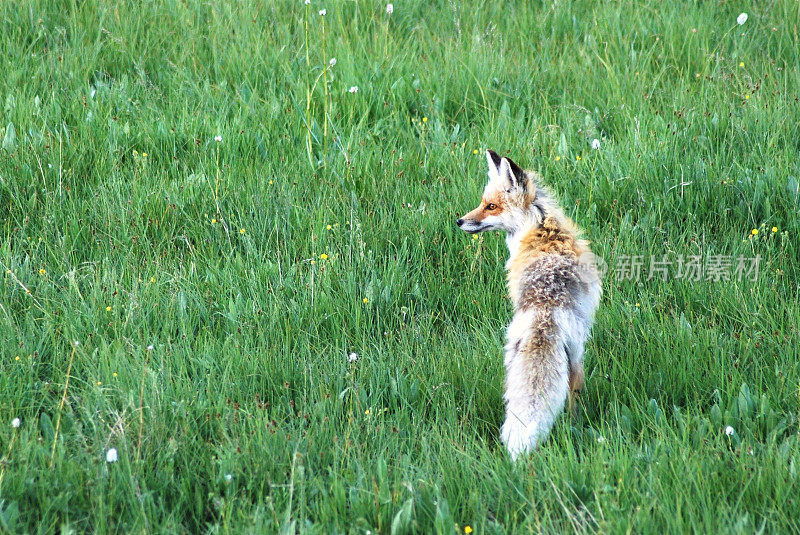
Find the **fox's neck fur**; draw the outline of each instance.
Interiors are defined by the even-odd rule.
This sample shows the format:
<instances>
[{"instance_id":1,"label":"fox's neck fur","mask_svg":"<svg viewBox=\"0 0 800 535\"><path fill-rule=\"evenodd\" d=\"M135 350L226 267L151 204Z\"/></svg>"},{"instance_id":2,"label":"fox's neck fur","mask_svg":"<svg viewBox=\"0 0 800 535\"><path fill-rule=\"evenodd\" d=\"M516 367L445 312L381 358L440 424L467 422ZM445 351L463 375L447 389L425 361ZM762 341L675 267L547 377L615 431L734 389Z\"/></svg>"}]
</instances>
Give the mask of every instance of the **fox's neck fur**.
<instances>
[{"instance_id":1,"label":"fox's neck fur","mask_svg":"<svg viewBox=\"0 0 800 535\"><path fill-rule=\"evenodd\" d=\"M547 190L537 185L528 213L531 215L513 232L507 233L506 240L509 250L509 257L506 264L509 293L516 306L519 293L519 282L524 271L536 258L547 254L564 255L577 258L589 252L588 243L579 237L580 231L571 219L564 214Z\"/></svg>"}]
</instances>

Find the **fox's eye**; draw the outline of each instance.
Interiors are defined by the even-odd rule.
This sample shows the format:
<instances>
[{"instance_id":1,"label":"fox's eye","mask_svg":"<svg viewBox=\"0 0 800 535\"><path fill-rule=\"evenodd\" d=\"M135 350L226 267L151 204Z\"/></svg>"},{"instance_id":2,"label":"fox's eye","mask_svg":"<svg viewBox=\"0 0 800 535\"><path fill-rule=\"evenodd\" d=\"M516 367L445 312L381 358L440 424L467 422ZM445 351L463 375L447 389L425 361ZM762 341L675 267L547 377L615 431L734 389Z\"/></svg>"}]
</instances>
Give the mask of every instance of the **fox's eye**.
<instances>
[{"instance_id":1,"label":"fox's eye","mask_svg":"<svg viewBox=\"0 0 800 535\"><path fill-rule=\"evenodd\" d=\"M485 208L487 210L491 211L496 209L498 207L493 203L488 203Z\"/></svg>"}]
</instances>

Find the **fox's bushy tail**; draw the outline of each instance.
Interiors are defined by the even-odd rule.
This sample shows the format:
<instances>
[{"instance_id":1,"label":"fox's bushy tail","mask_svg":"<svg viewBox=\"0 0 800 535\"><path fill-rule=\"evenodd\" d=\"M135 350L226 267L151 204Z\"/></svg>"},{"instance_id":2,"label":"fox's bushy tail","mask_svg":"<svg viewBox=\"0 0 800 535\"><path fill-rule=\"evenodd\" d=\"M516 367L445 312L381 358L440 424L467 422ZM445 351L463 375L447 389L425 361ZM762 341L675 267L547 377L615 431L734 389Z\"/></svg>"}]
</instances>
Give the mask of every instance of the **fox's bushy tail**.
<instances>
[{"instance_id":1,"label":"fox's bushy tail","mask_svg":"<svg viewBox=\"0 0 800 535\"><path fill-rule=\"evenodd\" d=\"M506 347L505 363L506 373L505 397L506 407L506 419L501 430L501 436L513 458L536 447L549 433L556 418L562 411L569 393L569 357L567 353L568 342L565 331L554 321L553 310L540 310L518 311L509 329L509 341Z\"/></svg>"}]
</instances>

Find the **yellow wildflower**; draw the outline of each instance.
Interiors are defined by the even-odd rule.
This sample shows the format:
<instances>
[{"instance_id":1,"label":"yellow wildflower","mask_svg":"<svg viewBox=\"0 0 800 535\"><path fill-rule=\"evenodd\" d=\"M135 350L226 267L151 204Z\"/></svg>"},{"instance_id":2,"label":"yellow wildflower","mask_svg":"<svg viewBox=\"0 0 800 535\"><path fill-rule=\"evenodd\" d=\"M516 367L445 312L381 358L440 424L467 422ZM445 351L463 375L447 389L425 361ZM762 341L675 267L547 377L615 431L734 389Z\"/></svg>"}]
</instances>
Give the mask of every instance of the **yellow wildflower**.
<instances>
[{"instance_id":1,"label":"yellow wildflower","mask_svg":"<svg viewBox=\"0 0 800 535\"><path fill-rule=\"evenodd\" d=\"M367 304L369 302L368 298L364 297L362 301L363 301L364 304Z\"/></svg>"},{"instance_id":2,"label":"yellow wildflower","mask_svg":"<svg viewBox=\"0 0 800 535\"><path fill-rule=\"evenodd\" d=\"M473 154L477 155L479 151L476 149L474 149L473 152Z\"/></svg>"},{"instance_id":3,"label":"yellow wildflower","mask_svg":"<svg viewBox=\"0 0 800 535\"><path fill-rule=\"evenodd\" d=\"M751 233L753 236L757 235L759 231L757 230L759 229L753 229L751 232Z\"/></svg>"},{"instance_id":4,"label":"yellow wildflower","mask_svg":"<svg viewBox=\"0 0 800 535\"><path fill-rule=\"evenodd\" d=\"M46 274L46 270L43 268L42 267L39 271L39 272L41 275L45 275Z\"/></svg>"},{"instance_id":5,"label":"yellow wildflower","mask_svg":"<svg viewBox=\"0 0 800 535\"><path fill-rule=\"evenodd\" d=\"M241 233L239 234L243 234L241 235L245 234L246 231L245 228L241 228L239 232Z\"/></svg>"},{"instance_id":6,"label":"yellow wildflower","mask_svg":"<svg viewBox=\"0 0 800 535\"><path fill-rule=\"evenodd\" d=\"M325 260L328 258L328 255L324 253L320 255L320 259Z\"/></svg>"},{"instance_id":7,"label":"yellow wildflower","mask_svg":"<svg viewBox=\"0 0 800 535\"><path fill-rule=\"evenodd\" d=\"M771 230L774 234L775 233L778 231L778 228L774 226L773 226Z\"/></svg>"}]
</instances>

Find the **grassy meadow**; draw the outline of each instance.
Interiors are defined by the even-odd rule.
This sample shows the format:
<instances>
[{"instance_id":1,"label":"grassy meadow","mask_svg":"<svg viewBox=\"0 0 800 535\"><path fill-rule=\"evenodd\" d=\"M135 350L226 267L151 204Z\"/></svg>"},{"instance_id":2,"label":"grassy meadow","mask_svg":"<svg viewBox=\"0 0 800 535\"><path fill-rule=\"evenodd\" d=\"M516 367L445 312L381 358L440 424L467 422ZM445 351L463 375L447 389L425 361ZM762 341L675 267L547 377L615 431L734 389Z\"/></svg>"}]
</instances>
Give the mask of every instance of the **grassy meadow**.
<instances>
[{"instance_id":1,"label":"grassy meadow","mask_svg":"<svg viewBox=\"0 0 800 535\"><path fill-rule=\"evenodd\" d=\"M506 2L398 1L389 15L384 2L362 0L301 2L25 0L0 5L0 533L33 533L787 533L800 531L800 268L800 3L788 0L769 2ZM498 437L504 415L502 347L512 308L506 296L503 235L460 233L453 221L478 203L485 181L487 147L539 171L610 268L586 360L587 382L575 417L561 416L547 442L535 453L513 464ZM759 272L748 277L682 277L674 265L666 276L649 277L650 258L734 258L759 258ZM621 269L631 257L643 257L641 277Z\"/></svg>"}]
</instances>

